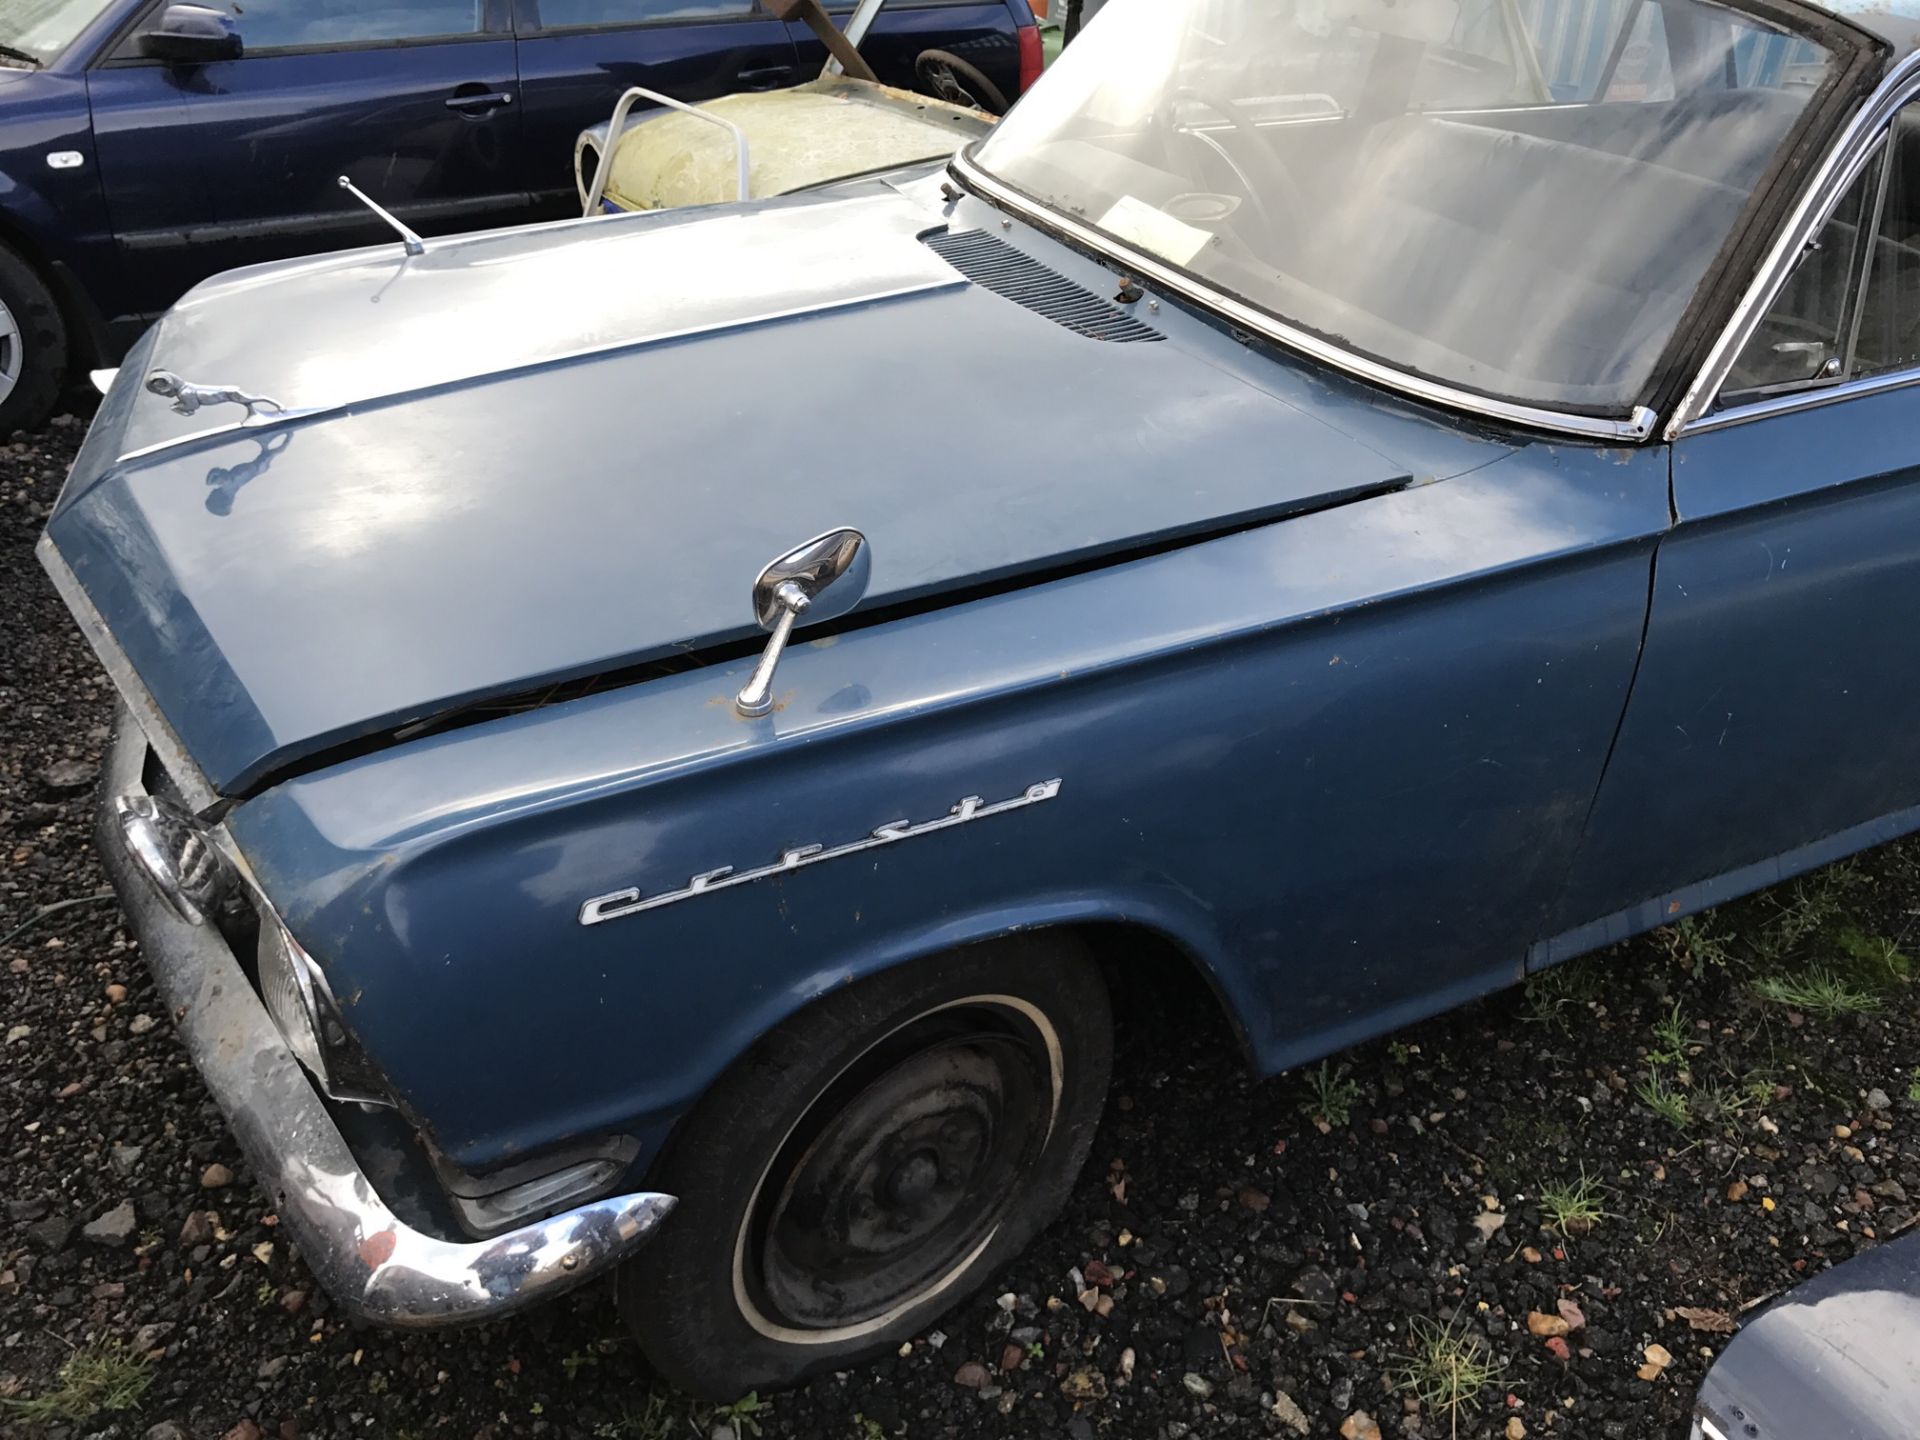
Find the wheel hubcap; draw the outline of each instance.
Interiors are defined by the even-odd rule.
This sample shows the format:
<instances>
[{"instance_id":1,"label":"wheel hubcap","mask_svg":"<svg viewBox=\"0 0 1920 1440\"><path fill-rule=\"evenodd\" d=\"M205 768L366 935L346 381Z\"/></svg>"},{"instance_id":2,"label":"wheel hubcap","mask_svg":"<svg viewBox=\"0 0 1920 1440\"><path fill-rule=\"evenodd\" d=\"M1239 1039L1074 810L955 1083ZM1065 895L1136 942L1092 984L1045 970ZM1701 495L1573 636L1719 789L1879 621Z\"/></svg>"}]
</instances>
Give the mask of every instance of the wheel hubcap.
<instances>
[{"instance_id":1,"label":"wheel hubcap","mask_svg":"<svg viewBox=\"0 0 1920 1440\"><path fill-rule=\"evenodd\" d=\"M0 402L4 402L19 382L23 364L23 346L18 322L8 306L0 302Z\"/></svg>"},{"instance_id":2,"label":"wheel hubcap","mask_svg":"<svg viewBox=\"0 0 1920 1440\"><path fill-rule=\"evenodd\" d=\"M936 1013L889 1037L854 1063L810 1107L771 1165L748 1223L746 1281L752 1302L780 1325L801 1329L831 1329L862 1323L910 1301L966 1262L995 1228L1045 1141L1052 1102L1046 1047L1028 1019L995 1006L969 1006Z\"/></svg>"}]
</instances>

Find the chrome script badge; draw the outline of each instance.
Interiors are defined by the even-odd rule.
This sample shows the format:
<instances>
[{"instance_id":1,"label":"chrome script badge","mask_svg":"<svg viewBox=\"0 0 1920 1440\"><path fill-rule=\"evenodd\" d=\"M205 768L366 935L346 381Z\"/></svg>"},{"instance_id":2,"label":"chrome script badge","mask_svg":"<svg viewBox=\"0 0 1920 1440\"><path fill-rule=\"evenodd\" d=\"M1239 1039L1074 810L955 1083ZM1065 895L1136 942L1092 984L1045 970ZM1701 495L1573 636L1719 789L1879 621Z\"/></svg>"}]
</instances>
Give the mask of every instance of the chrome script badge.
<instances>
[{"instance_id":1,"label":"chrome script badge","mask_svg":"<svg viewBox=\"0 0 1920 1440\"><path fill-rule=\"evenodd\" d=\"M988 805L977 796L968 796L953 806L947 815L921 823L900 820L881 825L864 838L830 848L818 844L789 848L771 865L745 871L724 867L692 876L684 888L645 898L636 886L589 899L579 911L579 924L590 926L827 861L1031 806L1056 797L1063 783L1057 778L1029 786L1020 796Z\"/></svg>"}]
</instances>

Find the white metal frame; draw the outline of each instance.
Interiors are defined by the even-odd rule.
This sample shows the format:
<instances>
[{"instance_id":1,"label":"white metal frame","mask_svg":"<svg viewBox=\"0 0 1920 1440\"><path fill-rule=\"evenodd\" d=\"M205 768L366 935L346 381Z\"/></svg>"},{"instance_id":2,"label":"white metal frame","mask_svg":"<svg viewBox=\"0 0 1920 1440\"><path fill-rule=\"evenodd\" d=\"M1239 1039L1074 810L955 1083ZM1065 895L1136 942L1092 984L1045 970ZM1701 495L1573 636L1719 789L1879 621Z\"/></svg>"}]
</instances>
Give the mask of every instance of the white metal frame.
<instances>
[{"instance_id":1,"label":"white metal frame","mask_svg":"<svg viewBox=\"0 0 1920 1440\"><path fill-rule=\"evenodd\" d=\"M614 153L633 105L643 99L690 115L728 131L734 139L737 171L737 201L750 199L750 155L748 138L740 126L712 112L646 87L634 86L625 91L616 103L592 181L583 199L583 219L595 218L612 170Z\"/></svg>"}]
</instances>

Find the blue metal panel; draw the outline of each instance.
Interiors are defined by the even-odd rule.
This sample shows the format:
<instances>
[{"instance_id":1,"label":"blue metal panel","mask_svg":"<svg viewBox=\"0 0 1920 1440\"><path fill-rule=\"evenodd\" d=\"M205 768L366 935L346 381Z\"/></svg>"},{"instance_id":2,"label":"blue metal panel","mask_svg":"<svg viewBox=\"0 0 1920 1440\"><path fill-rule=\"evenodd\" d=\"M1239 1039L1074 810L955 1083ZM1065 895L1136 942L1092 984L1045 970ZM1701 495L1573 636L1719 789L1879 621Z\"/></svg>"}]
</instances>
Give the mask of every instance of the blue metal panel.
<instances>
[{"instance_id":1,"label":"blue metal panel","mask_svg":"<svg viewBox=\"0 0 1920 1440\"><path fill-rule=\"evenodd\" d=\"M234 813L233 831L293 928L324 962L355 1026L414 1111L462 1164L481 1166L568 1135L608 1128L654 1135L756 1034L827 986L977 936L1085 918L1130 920L1175 938L1208 969L1266 1068L1290 1063L1514 979L1560 885L1621 710L1641 637L1652 542L1668 519L1663 455L1539 444L1472 473L1111 568L801 646L782 665L776 713L745 722L727 705L745 664L694 672L404 745L276 788ZM576 923L582 900L633 884L654 895L715 867L765 865L790 845L848 842L893 819L931 820L968 795L1000 800L1058 776L1062 793L1045 804L593 927Z\"/></svg>"},{"instance_id":2,"label":"blue metal panel","mask_svg":"<svg viewBox=\"0 0 1920 1440\"><path fill-rule=\"evenodd\" d=\"M1646 652L1622 732L1557 929L1569 929L1611 915L1611 933L1684 913L1707 899L1684 888L1732 875L1750 889L1769 882L1776 858L1860 827L1860 844L1888 837L1882 820L1920 806L1920 625L1920 502L1911 437L1920 421L1920 393L1901 390L1683 439L1674 449L1674 492L1681 523L1660 549ZM1710 898L1729 898L1728 884L1716 884Z\"/></svg>"},{"instance_id":3,"label":"blue metal panel","mask_svg":"<svg viewBox=\"0 0 1920 1440\"><path fill-rule=\"evenodd\" d=\"M948 290L692 337L295 427L244 488L227 498L218 473L262 458L258 434L121 467L64 504L50 531L170 720L217 788L242 788L273 764L463 700L755 635L748 590L773 555L839 524L861 527L873 542L874 583L866 609L1210 528L1247 523L1407 478L1407 467L1175 344L1091 342L995 295L959 284ZM1086 411L1054 403L1046 387L1067 373L1097 402ZM802 479L793 473L796 453L825 458ZM1168 313L1205 344L1213 332Z\"/></svg>"}]
</instances>

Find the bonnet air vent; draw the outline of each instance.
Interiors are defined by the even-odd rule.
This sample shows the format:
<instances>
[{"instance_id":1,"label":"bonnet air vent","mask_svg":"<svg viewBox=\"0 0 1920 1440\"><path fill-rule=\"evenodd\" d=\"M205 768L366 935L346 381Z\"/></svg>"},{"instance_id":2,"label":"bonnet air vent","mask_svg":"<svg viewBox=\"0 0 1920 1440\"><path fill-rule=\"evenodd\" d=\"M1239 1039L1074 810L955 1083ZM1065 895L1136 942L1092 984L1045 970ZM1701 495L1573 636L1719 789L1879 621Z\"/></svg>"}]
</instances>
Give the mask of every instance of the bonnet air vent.
<instances>
[{"instance_id":1,"label":"bonnet air vent","mask_svg":"<svg viewBox=\"0 0 1920 1440\"><path fill-rule=\"evenodd\" d=\"M1097 340L1117 342L1158 341L1164 336L1015 248L979 230L934 232L923 237L927 245L975 284L1015 302L1076 333Z\"/></svg>"}]
</instances>

